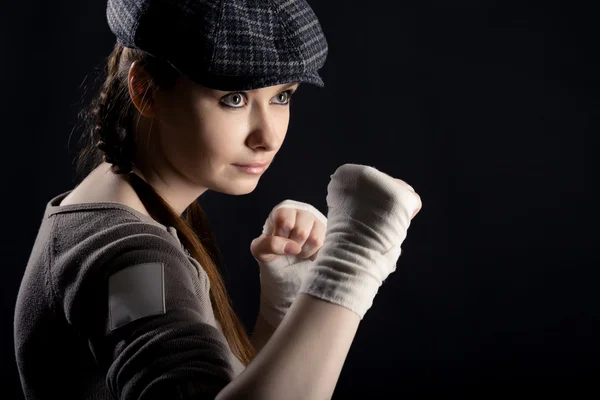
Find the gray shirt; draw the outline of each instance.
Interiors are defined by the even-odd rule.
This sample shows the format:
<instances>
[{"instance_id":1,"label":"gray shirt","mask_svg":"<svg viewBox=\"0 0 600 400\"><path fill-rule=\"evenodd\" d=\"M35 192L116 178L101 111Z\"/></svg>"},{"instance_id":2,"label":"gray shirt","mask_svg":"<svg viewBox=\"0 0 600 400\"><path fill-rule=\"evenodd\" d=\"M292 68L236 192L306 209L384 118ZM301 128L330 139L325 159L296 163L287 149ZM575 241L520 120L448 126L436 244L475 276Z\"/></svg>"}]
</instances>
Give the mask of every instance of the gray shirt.
<instances>
[{"instance_id":1,"label":"gray shirt","mask_svg":"<svg viewBox=\"0 0 600 400\"><path fill-rule=\"evenodd\" d=\"M120 203L93 203L58 206L71 191L56 196L48 202L41 223L19 290L14 317L15 352L22 386L26 399L138 399L143 398L194 399L211 398L244 369L244 365L233 354L214 315L209 295L210 282L204 269L184 249L174 228L162 225L146 215Z\"/></svg>"}]
</instances>

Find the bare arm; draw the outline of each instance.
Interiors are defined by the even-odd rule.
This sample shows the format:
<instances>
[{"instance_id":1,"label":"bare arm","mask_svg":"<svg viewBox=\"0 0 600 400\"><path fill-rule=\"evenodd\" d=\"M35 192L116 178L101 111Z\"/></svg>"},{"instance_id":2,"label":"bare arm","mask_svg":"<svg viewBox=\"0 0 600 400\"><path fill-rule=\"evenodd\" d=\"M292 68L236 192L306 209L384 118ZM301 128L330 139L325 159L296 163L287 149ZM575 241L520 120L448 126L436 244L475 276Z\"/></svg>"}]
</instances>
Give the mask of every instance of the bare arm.
<instances>
[{"instance_id":1,"label":"bare arm","mask_svg":"<svg viewBox=\"0 0 600 400\"><path fill-rule=\"evenodd\" d=\"M251 340L252 344L256 351L258 353L271 337L275 331L275 328L272 326L259 314L257 318Z\"/></svg>"},{"instance_id":2,"label":"bare arm","mask_svg":"<svg viewBox=\"0 0 600 400\"><path fill-rule=\"evenodd\" d=\"M360 316L348 309L301 292L295 300L284 319L273 335L243 372L219 393L216 400L245 399L259 399L263 400L278 399L309 399L319 400L331 398L352 342L354 338L360 322Z\"/></svg>"},{"instance_id":3,"label":"bare arm","mask_svg":"<svg viewBox=\"0 0 600 400\"><path fill-rule=\"evenodd\" d=\"M383 173L372 167L354 164L343 164L331 177L327 195L328 213L327 234L315 263L309 270L309 276L304 279L298 295L273 334L246 369L217 395L217 400L258 399L264 400L295 399L325 400L331 398L360 321L372 304L380 286L395 269L410 222L420 208L420 198L408 184Z\"/></svg>"}]
</instances>

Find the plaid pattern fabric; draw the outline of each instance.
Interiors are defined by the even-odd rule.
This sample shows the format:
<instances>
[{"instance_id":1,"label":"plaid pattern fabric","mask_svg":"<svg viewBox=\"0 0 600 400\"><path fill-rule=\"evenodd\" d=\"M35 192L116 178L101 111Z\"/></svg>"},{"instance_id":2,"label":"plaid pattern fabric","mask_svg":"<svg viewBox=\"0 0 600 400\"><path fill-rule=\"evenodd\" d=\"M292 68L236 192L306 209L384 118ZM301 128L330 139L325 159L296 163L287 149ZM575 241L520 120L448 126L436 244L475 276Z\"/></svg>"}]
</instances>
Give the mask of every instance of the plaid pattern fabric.
<instances>
[{"instance_id":1,"label":"plaid pattern fabric","mask_svg":"<svg viewBox=\"0 0 600 400\"><path fill-rule=\"evenodd\" d=\"M325 86L317 71L324 65L328 50L328 45L316 15L305 0L107 0L107 23L121 45L136 48L166 59L181 72L198 83L211 88L221 90L245 90L291 82L305 82L320 86Z\"/></svg>"}]
</instances>

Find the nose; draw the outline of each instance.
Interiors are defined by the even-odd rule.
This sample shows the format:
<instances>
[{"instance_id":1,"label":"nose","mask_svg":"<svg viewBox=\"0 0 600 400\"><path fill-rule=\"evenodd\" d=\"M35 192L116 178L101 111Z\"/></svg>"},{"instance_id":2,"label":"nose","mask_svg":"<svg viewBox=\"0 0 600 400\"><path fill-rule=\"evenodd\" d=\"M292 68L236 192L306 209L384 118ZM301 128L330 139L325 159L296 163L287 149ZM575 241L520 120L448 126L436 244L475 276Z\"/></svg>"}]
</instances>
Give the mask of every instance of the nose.
<instances>
[{"instance_id":1,"label":"nose","mask_svg":"<svg viewBox=\"0 0 600 400\"><path fill-rule=\"evenodd\" d=\"M258 106L252 109L250 125L251 129L247 141L247 145L254 149L261 148L265 151L277 151L281 146L285 137L285 133L287 128L287 117L280 113L276 113L270 110L271 106L264 107Z\"/></svg>"}]
</instances>

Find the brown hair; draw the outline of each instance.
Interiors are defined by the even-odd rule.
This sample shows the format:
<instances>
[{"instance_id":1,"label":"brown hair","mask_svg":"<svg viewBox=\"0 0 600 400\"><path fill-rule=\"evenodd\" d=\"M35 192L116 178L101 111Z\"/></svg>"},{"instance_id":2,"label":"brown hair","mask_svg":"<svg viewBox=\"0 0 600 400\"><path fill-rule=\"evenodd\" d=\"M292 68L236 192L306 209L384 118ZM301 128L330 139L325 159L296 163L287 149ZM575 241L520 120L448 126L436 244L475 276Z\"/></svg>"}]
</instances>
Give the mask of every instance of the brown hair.
<instances>
[{"instance_id":1,"label":"brown hair","mask_svg":"<svg viewBox=\"0 0 600 400\"><path fill-rule=\"evenodd\" d=\"M131 64L136 60L152 78L150 83L162 88L169 88L174 84L179 74L169 63L138 49L125 48L117 43L108 58L105 72L106 78L96 97L92 99L88 107L83 109L79 116L85 127L82 138L86 143L77 156L77 172L81 177L105 161L111 163L113 173L125 175L147 210L154 219L165 225L174 227L178 232L183 245L205 270L210 280L210 297L215 315L234 354L246 365L255 357L255 351L243 325L235 313L218 268L220 263L218 248L207 218L199 203L194 200L180 217L159 194L141 178L131 172L135 146L134 136L131 126L137 111L131 99L128 88L128 75Z\"/></svg>"}]
</instances>

